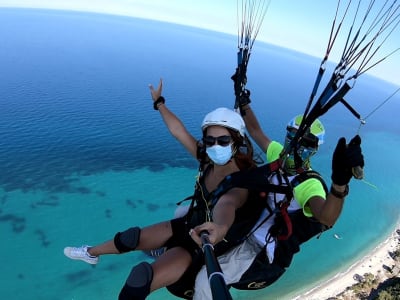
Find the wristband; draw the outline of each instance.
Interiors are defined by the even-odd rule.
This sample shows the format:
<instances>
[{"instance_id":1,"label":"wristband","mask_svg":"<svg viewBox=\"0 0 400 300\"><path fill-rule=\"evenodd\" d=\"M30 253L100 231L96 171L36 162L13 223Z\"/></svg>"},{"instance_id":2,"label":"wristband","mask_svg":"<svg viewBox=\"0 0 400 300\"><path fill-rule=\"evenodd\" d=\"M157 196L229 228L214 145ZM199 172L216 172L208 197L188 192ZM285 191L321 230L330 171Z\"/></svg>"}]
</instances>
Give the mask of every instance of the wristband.
<instances>
[{"instance_id":1,"label":"wristband","mask_svg":"<svg viewBox=\"0 0 400 300\"><path fill-rule=\"evenodd\" d=\"M331 185L330 192L331 194L336 197L342 199L346 197L348 195L349 191L349 185L346 185L345 188L346 189L342 192L341 192L337 190L332 186Z\"/></svg>"},{"instance_id":2,"label":"wristband","mask_svg":"<svg viewBox=\"0 0 400 300\"><path fill-rule=\"evenodd\" d=\"M164 104L165 102L165 98L161 96L155 101L154 100L153 106L154 110L158 110L159 103L160 105L161 103Z\"/></svg>"}]
</instances>

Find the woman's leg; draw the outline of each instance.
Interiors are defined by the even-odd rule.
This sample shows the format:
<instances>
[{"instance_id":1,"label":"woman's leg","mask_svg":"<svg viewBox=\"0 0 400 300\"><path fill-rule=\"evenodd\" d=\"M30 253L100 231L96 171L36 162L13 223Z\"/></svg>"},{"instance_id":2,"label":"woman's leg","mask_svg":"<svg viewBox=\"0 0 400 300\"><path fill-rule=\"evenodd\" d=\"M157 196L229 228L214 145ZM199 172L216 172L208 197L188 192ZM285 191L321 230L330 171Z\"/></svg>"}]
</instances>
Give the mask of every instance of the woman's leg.
<instances>
[{"instance_id":1,"label":"woman's leg","mask_svg":"<svg viewBox=\"0 0 400 300\"><path fill-rule=\"evenodd\" d=\"M192 262L191 256L188 251L180 247L177 247L170 249L163 255L159 257L156 261L152 263L152 267L154 272L153 281L151 285L151 291L170 285L178 280L183 274Z\"/></svg>"},{"instance_id":2,"label":"woman's leg","mask_svg":"<svg viewBox=\"0 0 400 300\"><path fill-rule=\"evenodd\" d=\"M147 262L143 262L133 267L126 281L126 282L119 295L119 300L140 300L144 299L153 291L171 284L178 280L189 266L192 260L191 256L185 249L178 247L169 250L161 256L151 265Z\"/></svg>"},{"instance_id":3,"label":"woman's leg","mask_svg":"<svg viewBox=\"0 0 400 300\"><path fill-rule=\"evenodd\" d=\"M125 231L117 233L114 239L108 241L102 244L88 248L88 253L93 256L99 256L105 254L117 254L135 250L149 250L160 247L172 236L171 221L166 221L160 223L145 227L141 229L137 227L131 228Z\"/></svg>"},{"instance_id":4,"label":"woman's leg","mask_svg":"<svg viewBox=\"0 0 400 300\"><path fill-rule=\"evenodd\" d=\"M135 227L130 228L122 232L118 232L113 239L107 241L101 244L94 246L70 247L66 247L64 250L64 254L68 257L72 259L82 260L91 264L97 264L99 255L110 254L118 254L136 250L147 250L161 247L172 235L172 230L170 221L166 221L143 228Z\"/></svg>"}]
</instances>

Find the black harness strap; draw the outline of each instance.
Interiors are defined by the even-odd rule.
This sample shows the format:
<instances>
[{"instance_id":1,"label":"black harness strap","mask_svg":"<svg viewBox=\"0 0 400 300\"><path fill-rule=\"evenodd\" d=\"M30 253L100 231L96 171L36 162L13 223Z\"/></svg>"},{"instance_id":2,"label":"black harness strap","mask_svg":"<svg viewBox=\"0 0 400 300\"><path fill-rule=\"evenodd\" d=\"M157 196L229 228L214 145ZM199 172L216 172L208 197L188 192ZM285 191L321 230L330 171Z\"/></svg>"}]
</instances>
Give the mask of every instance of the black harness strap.
<instances>
[{"instance_id":1,"label":"black harness strap","mask_svg":"<svg viewBox=\"0 0 400 300\"><path fill-rule=\"evenodd\" d=\"M288 195L288 199L292 198L292 192L290 187L284 186L280 186L273 184L269 183L269 178L272 173L276 172L281 173L280 162L281 161L277 160L273 162L250 170L239 171L232 174L226 177L220 184L216 190L212 193L211 202L212 205L216 205L215 204L221 196L231 189L236 187L239 188L244 188L256 191L269 193L270 192Z\"/></svg>"},{"instance_id":2,"label":"black harness strap","mask_svg":"<svg viewBox=\"0 0 400 300\"><path fill-rule=\"evenodd\" d=\"M278 194L282 194L286 196L284 200L274 204L276 207L275 212L279 214L283 219L286 230L280 229L278 235L276 236L278 240L286 240L292 235L292 224L287 210L293 197L293 188L310 178L317 178L321 183L326 193L328 193L328 189L323 179L319 173L313 170L305 171L296 176L289 182L287 175L281 172L279 161L275 161L269 164L250 170L237 172L232 174L224 179L216 190L212 193L211 202L213 206L214 206L220 197L229 190L235 187L251 189L255 191ZM274 173L278 174L279 178L285 180L285 185L280 184L280 185L269 183L269 178ZM247 237L253 233L257 229L267 220L271 217L273 210L266 204L266 206L270 212L270 215L266 217L264 221L259 224Z\"/></svg>"},{"instance_id":3,"label":"black harness strap","mask_svg":"<svg viewBox=\"0 0 400 300\"><path fill-rule=\"evenodd\" d=\"M270 235L274 236L279 240L287 240L291 235L293 230L291 221L287 210L293 197L293 189L300 184L310 178L317 178L321 183L326 193L328 193L328 189L322 177L318 172L311 170L302 172L289 181L288 177L281 168L281 161L277 160L273 162L254 169L236 172L226 177L219 185L217 189L210 193L208 199L210 200L209 205L210 210L215 206L221 196L234 187L241 188L245 188L254 191L286 195L283 201L275 202L275 209L271 209L266 201L265 205L269 212L269 215L254 229L250 233L246 235L245 239L247 238L275 213L281 217L283 222L280 222L280 228L274 228ZM269 182L270 176L277 173L279 184L273 184ZM192 200L189 211L189 215L193 209L196 196L191 196L182 201L188 200Z\"/></svg>"}]
</instances>

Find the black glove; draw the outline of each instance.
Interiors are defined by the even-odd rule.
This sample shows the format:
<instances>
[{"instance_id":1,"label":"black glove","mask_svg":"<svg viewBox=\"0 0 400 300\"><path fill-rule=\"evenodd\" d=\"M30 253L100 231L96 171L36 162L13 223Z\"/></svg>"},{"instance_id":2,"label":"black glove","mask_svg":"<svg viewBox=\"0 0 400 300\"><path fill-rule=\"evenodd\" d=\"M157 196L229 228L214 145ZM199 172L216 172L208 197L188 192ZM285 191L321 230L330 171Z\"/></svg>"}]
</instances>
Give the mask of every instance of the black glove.
<instances>
[{"instance_id":1,"label":"black glove","mask_svg":"<svg viewBox=\"0 0 400 300\"><path fill-rule=\"evenodd\" d=\"M359 135L356 135L350 142L347 146L345 137L340 138L335 149L332 160L332 173L331 178L333 182L338 185L346 185L349 183L352 176L352 169L358 166L362 168L364 167L364 160L361 148L361 139Z\"/></svg>"},{"instance_id":2,"label":"black glove","mask_svg":"<svg viewBox=\"0 0 400 300\"><path fill-rule=\"evenodd\" d=\"M251 103L250 96L250 91L246 89L244 89L240 94L239 98L236 100L239 100L235 103L235 107L239 106L240 113L243 118L246 114L246 109L244 109L244 106Z\"/></svg>"},{"instance_id":3,"label":"black glove","mask_svg":"<svg viewBox=\"0 0 400 300\"><path fill-rule=\"evenodd\" d=\"M250 103L251 103L250 96L250 90L246 89L245 89L240 93L239 100L239 107L241 108L246 105Z\"/></svg>"}]
</instances>

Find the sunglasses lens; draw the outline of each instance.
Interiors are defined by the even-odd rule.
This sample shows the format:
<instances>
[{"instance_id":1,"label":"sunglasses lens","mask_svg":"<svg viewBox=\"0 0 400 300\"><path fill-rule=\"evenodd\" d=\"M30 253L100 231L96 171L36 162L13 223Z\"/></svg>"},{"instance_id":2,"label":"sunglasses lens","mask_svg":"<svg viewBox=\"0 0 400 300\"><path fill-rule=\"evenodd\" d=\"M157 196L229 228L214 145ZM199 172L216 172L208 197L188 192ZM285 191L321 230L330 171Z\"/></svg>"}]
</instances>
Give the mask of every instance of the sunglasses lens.
<instances>
[{"instance_id":1,"label":"sunglasses lens","mask_svg":"<svg viewBox=\"0 0 400 300\"><path fill-rule=\"evenodd\" d=\"M204 144L208 147L214 146L217 141L217 143L218 145L223 146L228 146L231 142L231 137L229 136L223 136L215 137L211 136L207 136L203 138Z\"/></svg>"},{"instance_id":2,"label":"sunglasses lens","mask_svg":"<svg viewBox=\"0 0 400 300\"><path fill-rule=\"evenodd\" d=\"M318 146L318 137L312 134L308 134L304 136L302 140L302 145L309 148L317 148Z\"/></svg>"},{"instance_id":3,"label":"sunglasses lens","mask_svg":"<svg viewBox=\"0 0 400 300\"><path fill-rule=\"evenodd\" d=\"M211 136L207 136L203 138L204 144L208 147L213 146L215 143L215 138Z\"/></svg>"},{"instance_id":4,"label":"sunglasses lens","mask_svg":"<svg viewBox=\"0 0 400 300\"><path fill-rule=\"evenodd\" d=\"M308 132L303 135L303 136L300 140L300 146L303 146L307 148L318 148L318 137ZM287 128L287 132L286 137L288 141L292 141L295 136L297 131L297 129L288 126Z\"/></svg>"},{"instance_id":5,"label":"sunglasses lens","mask_svg":"<svg viewBox=\"0 0 400 300\"><path fill-rule=\"evenodd\" d=\"M231 137L229 136L221 136L217 138L217 143L221 146L227 146L229 145L231 141Z\"/></svg>"}]
</instances>

